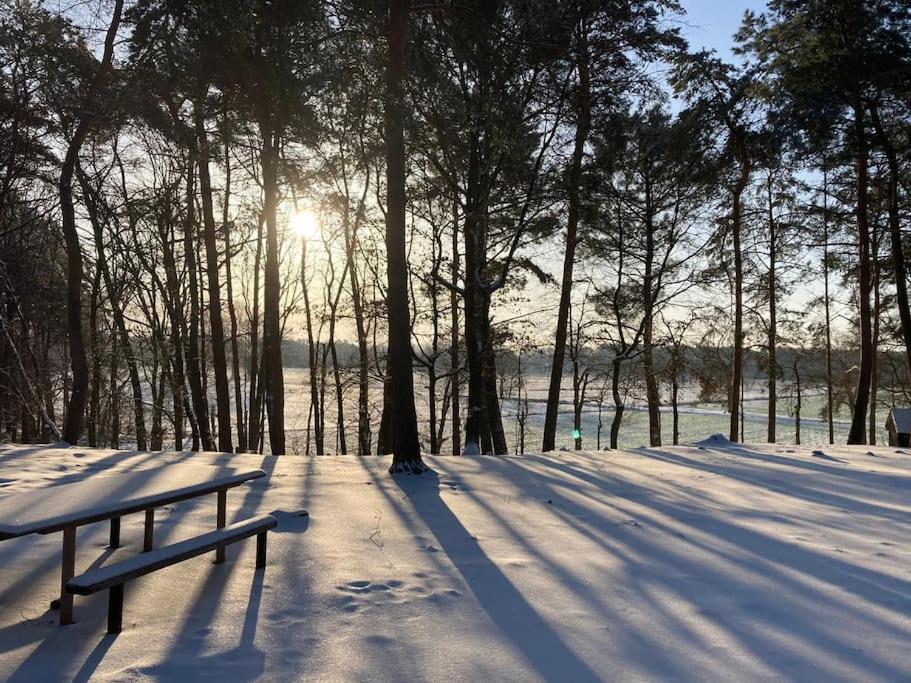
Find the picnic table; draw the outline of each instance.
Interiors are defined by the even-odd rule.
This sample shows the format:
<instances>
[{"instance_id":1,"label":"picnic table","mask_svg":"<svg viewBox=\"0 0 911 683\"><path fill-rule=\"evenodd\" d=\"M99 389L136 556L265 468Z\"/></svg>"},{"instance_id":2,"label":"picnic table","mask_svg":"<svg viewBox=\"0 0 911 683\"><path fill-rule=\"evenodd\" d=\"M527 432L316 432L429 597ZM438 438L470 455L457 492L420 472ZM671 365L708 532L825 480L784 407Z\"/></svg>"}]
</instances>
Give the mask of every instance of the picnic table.
<instances>
[{"instance_id":1,"label":"picnic table","mask_svg":"<svg viewBox=\"0 0 911 683\"><path fill-rule=\"evenodd\" d=\"M97 474L78 481L6 496L0 499L0 541L34 533L43 534L64 532L61 569L60 624L70 624L73 620L73 594L66 592L66 584L75 575L76 529L86 524L110 520L110 547L119 547L120 516L141 511L145 512L144 552L152 549L155 508L217 492L216 528L226 527L226 490L266 475L261 469L228 469L209 466L176 464L109 475ZM219 548L216 561L224 560L224 548Z\"/></svg>"}]
</instances>

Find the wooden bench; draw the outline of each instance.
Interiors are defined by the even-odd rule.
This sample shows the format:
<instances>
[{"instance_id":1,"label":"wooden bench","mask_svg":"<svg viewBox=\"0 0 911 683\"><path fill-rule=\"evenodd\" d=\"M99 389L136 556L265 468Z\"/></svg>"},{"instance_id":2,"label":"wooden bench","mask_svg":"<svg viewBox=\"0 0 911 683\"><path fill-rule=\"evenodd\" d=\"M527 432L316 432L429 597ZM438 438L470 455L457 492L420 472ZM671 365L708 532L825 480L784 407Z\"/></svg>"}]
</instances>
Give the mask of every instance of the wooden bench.
<instances>
[{"instance_id":1,"label":"wooden bench","mask_svg":"<svg viewBox=\"0 0 911 683\"><path fill-rule=\"evenodd\" d=\"M73 624L73 594L66 592L66 584L75 574L77 527L110 519L110 548L120 547L120 516L145 511L144 552L152 549L154 538L154 509L213 493L217 493L216 528L225 527L227 490L266 475L262 469L239 469L187 464L170 464L158 468L132 470L116 474L92 476L73 482L0 497L0 541L34 533L45 534L63 531L60 592L59 598L51 603L52 608L60 608L60 625ZM218 560L224 560L224 547L216 550Z\"/></svg>"},{"instance_id":2,"label":"wooden bench","mask_svg":"<svg viewBox=\"0 0 911 683\"><path fill-rule=\"evenodd\" d=\"M263 515L246 520L115 563L88 571L67 581L65 588L68 593L85 596L109 588L108 611L108 633L120 633L122 626L124 584L128 581L214 550L216 551L216 562L222 560L225 546L257 535L256 568L263 568L266 563L266 546L267 532L278 524L272 515Z\"/></svg>"}]
</instances>

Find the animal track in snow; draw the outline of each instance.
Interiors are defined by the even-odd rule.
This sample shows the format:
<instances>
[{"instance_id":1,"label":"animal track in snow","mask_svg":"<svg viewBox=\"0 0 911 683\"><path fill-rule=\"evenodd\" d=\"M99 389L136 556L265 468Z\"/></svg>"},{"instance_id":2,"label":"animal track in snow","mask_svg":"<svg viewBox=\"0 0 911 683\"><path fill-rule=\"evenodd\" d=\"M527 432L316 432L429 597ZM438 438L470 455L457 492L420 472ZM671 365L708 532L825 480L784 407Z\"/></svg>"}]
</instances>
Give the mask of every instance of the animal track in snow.
<instances>
[{"instance_id":1,"label":"animal track in snow","mask_svg":"<svg viewBox=\"0 0 911 683\"><path fill-rule=\"evenodd\" d=\"M449 586L439 587L434 586L434 580L423 573L416 572L412 575L420 581L410 584L396 579L382 581L356 580L347 582L336 587L343 595L339 596L338 606L343 611L352 613L371 608L375 605L404 604L425 600L436 603L450 599L462 597L462 593Z\"/></svg>"}]
</instances>

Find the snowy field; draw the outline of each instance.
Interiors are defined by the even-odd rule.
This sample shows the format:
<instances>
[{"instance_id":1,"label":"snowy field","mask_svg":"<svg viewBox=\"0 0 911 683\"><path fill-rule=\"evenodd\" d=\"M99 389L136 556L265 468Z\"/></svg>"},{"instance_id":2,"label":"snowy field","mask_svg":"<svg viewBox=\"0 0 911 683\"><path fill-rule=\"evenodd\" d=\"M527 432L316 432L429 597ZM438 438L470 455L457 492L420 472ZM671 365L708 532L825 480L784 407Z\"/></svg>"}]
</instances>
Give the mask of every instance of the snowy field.
<instances>
[{"instance_id":1,"label":"snowy field","mask_svg":"<svg viewBox=\"0 0 911 683\"><path fill-rule=\"evenodd\" d=\"M270 538L266 574L254 573L254 542L231 546L224 566L202 556L127 584L123 634L105 636L106 594L76 599L76 625L59 627L47 603L58 591L61 534L28 537L0 542L0 678L22 681L89 680L386 680L407 681L772 680L907 681L911 667L911 454L889 447L734 447L719 437L695 446L610 452L467 458L428 458L436 474L395 480L386 474L387 458L135 453L10 446L0 448L0 496L45 487L86 477L180 462L262 467L268 476L228 492L228 522L274 511L280 524ZM123 549L107 551L107 524L83 527L78 534L77 571L137 553L142 543L142 514L123 518ZM155 543L162 544L212 529L215 519L214 495L160 509Z\"/></svg>"},{"instance_id":2,"label":"snowy field","mask_svg":"<svg viewBox=\"0 0 911 683\"><path fill-rule=\"evenodd\" d=\"M680 412L680 443L690 443L716 433L729 434L729 414L720 404L698 403L698 387L689 386L682 389ZM307 369L285 368L285 400L287 445L290 452L303 454L310 401L309 375ZM767 437L767 393L763 382L753 381L745 395L743 429L744 441L766 442ZM542 442L549 376L533 374L528 377L529 412L526 427L526 449L539 448ZM644 395L626 396L627 402L619 438L620 448L632 448L649 443L648 414ZM824 414L824 395L817 390L806 392L803 398L801 426L803 444L828 442L828 426L820 416ZM562 396L556 436L556 447L574 448L571 377L566 376L563 381ZM777 441L781 444L792 444L796 442L792 399L786 384L779 387L777 426ZM581 416L583 447L597 451L598 411L594 392L590 392ZM428 447L429 414L425 373L415 372L416 405L424 446ZM349 449L356 443L357 399L356 385L350 381L345 384L345 405L347 440ZM516 411L517 405L514 399L501 397L503 424L511 453L518 450ZM327 400L326 425L326 447L328 452L337 452L334 395ZM840 406L834 421L835 443L846 441L851 417L848 406ZM672 418L669 397L662 392L662 427L663 443L672 443ZM601 448L608 446L613 409L609 395L602 409ZM882 395L877 418L878 443L886 443L884 424L889 407ZM375 429L379 421L382 402L381 385L374 383L371 410ZM447 425L442 451L447 454L451 449L449 438L451 426ZM462 396L463 418L467 411L466 398ZM210 386L210 401L214 407L214 386ZM438 399L438 409L442 404L442 392Z\"/></svg>"}]
</instances>

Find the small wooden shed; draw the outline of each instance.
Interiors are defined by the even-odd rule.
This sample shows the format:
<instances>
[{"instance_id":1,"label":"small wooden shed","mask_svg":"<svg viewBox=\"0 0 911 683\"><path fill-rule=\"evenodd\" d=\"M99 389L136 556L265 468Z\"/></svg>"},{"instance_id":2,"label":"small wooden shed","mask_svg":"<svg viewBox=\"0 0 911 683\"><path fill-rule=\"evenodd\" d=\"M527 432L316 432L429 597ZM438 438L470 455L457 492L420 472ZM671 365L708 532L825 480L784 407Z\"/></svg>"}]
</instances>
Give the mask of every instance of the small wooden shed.
<instances>
[{"instance_id":1,"label":"small wooden shed","mask_svg":"<svg viewBox=\"0 0 911 683\"><path fill-rule=\"evenodd\" d=\"M907 447L911 446L911 408L893 408L889 412L885 425L888 435L889 446Z\"/></svg>"}]
</instances>

